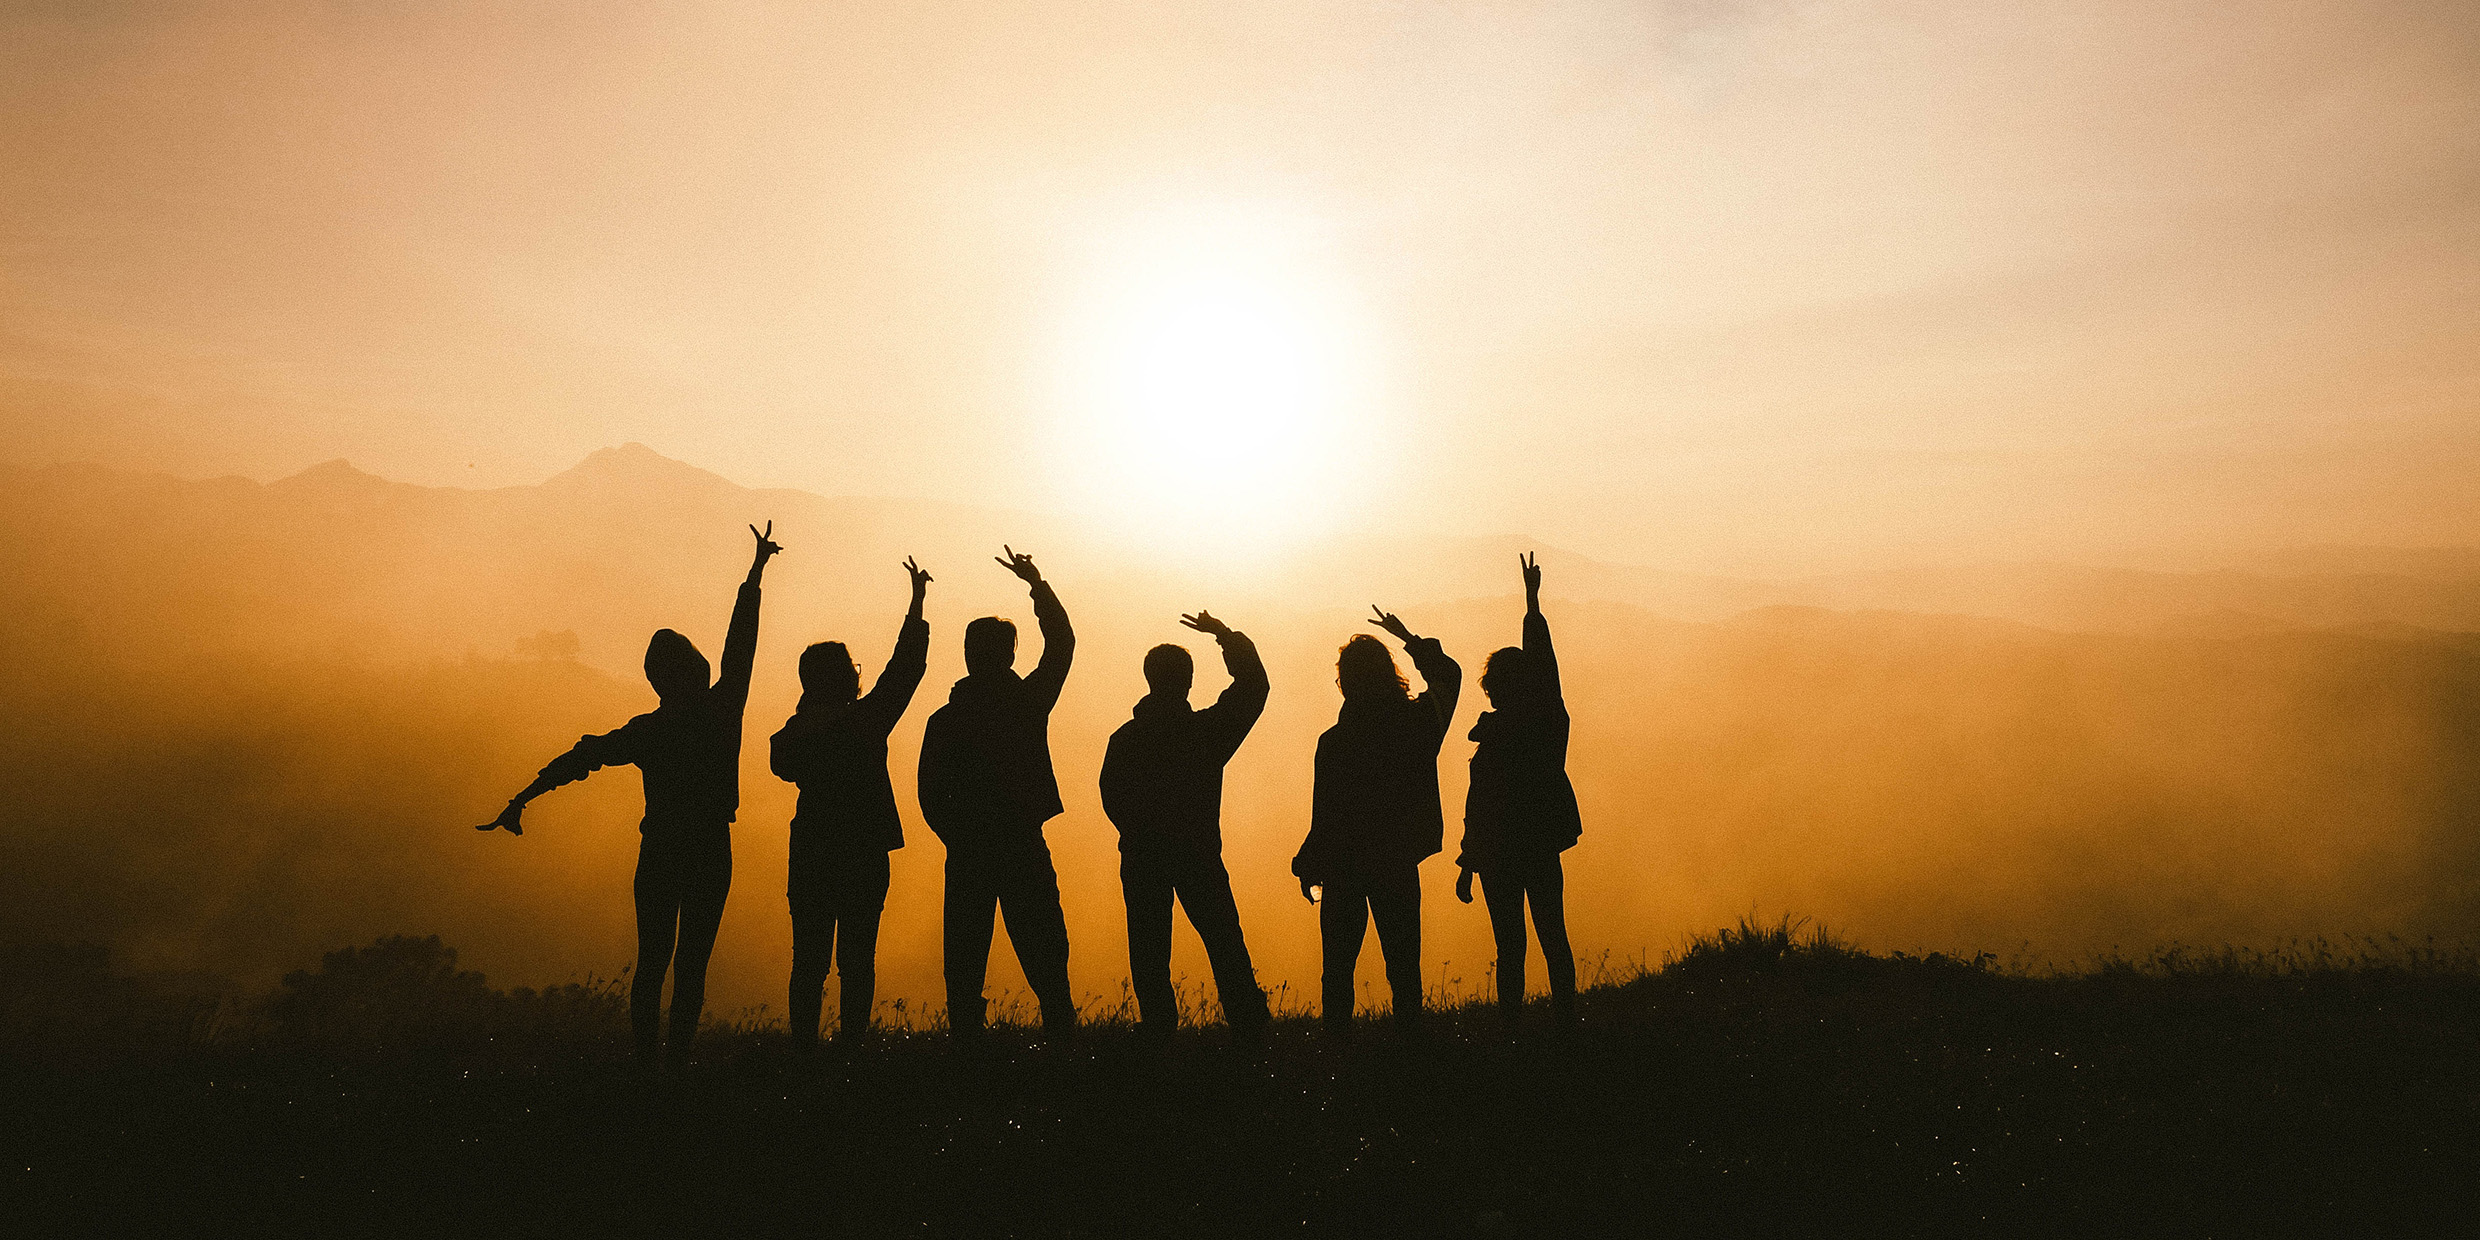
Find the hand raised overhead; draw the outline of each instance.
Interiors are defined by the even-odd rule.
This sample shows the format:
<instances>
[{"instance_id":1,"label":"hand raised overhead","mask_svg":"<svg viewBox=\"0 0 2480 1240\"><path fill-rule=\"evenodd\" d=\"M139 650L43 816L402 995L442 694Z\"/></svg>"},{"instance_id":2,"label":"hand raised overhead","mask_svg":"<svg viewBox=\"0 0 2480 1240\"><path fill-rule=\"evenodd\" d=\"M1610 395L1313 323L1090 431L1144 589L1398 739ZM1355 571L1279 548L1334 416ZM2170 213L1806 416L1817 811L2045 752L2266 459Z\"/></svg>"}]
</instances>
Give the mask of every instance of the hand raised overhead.
<instances>
[{"instance_id":1,"label":"hand raised overhead","mask_svg":"<svg viewBox=\"0 0 2480 1240\"><path fill-rule=\"evenodd\" d=\"M1395 615L1373 605L1374 618L1368 622L1387 632L1402 642L1408 643L1415 640L1415 634Z\"/></svg>"},{"instance_id":2,"label":"hand raised overhead","mask_svg":"<svg viewBox=\"0 0 2480 1240\"><path fill-rule=\"evenodd\" d=\"M1004 557L993 557L1001 565L1016 575L1028 585L1039 585L1042 580L1041 574L1030 555L1013 552L1012 548L1003 544Z\"/></svg>"},{"instance_id":3,"label":"hand raised overhead","mask_svg":"<svg viewBox=\"0 0 2480 1240\"><path fill-rule=\"evenodd\" d=\"M919 566L909 555L902 565L907 571L913 590L918 593L935 579L930 574Z\"/></svg>"},{"instance_id":4,"label":"hand raised overhead","mask_svg":"<svg viewBox=\"0 0 2480 1240\"><path fill-rule=\"evenodd\" d=\"M512 834L521 836L523 832L521 816L523 806L519 803L512 801L493 821L476 826L476 830L486 832L504 828Z\"/></svg>"},{"instance_id":5,"label":"hand raised overhead","mask_svg":"<svg viewBox=\"0 0 2480 1240\"><path fill-rule=\"evenodd\" d=\"M755 524L748 526L756 542L756 557L758 562L762 564L771 557L782 552L783 548L772 540L771 535L772 524L770 519L763 532Z\"/></svg>"},{"instance_id":6,"label":"hand raised overhead","mask_svg":"<svg viewBox=\"0 0 2480 1240\"><path fill-rule=\"evenodd\" d=\"M1532 553L1521 553L1520 562L1523 583L1528 594L1537 594L1541 584L1541 571L1538 565L1536 556Z\"/></svg>"},{"instance_id":7,"label":"hand raised overhead","mask_svg":"<svg viewBox=\"0 0 2480 1240\"><path fill-rule=\"evenodd\" d=\"M1229 625L1214 617L1208 611L1202 610L1192 615L1182 615L1181 622L1184 626L1193 630L1210 634L1219 638L1230 635L1233 631Z\"/></svg>"}]
</instances>

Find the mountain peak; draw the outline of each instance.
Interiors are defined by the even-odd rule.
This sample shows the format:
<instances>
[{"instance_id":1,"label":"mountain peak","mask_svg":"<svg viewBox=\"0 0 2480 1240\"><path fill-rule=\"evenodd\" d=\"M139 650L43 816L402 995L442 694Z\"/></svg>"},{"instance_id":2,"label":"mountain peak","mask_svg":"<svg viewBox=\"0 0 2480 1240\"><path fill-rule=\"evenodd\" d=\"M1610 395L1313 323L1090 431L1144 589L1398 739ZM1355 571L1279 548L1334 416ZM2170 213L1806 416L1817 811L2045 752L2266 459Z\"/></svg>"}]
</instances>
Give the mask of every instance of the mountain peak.
<instances>
[{"instance_id":1,"label":"mountain peak","mask_svg":"<svg viewBox=\"0 0 2480 1240\"><path fill-rule=\"evenodd\" d=\"M740 488L717 474L658 453L640 442L631 442L594 451L570 469L546 481L545 486L604 488L691 487L703 490Z\"/></svg>"},{"instance_id":2,"label":"mountain peak","mask_svg":"<svg viewBox=\"0 0 2480 1240\"><path fill-rule=\"evenodd\" d=\"M270 485L294 491L313 491L368 490L388 485L386 480L358 469L343 458L337 458L317 464Z\"/></svg>"}]
</instances>

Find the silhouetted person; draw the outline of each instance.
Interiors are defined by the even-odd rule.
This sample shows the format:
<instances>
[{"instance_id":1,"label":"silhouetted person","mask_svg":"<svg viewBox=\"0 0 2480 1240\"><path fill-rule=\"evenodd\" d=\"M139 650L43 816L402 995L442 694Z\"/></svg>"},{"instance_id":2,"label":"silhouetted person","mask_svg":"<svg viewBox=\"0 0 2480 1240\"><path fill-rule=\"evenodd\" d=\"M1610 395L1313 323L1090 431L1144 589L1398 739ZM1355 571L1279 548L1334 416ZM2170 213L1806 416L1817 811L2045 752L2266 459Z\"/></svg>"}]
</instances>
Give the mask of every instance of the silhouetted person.
<instances>
[{"instance_id":1,"label":"silhouetted person","mask_svg":"<svg viewBox=\"0 0 2480 1240\"><path fill-rule=\"evenodd\" d=\"M1054 870L1042 826L1062 810L1048 746L1047 725L1072 661L1075 640L1067 615L1030 557L1008 550L1000 562L1027 583L1045 646L1033 673L1021 677L1013 670L1017 629L1007 618L985 617L970 622L963 637L967 675L953 686L949 702L932 714L925 729L919 771L919 797L926 822L947 846L944 949L950 1028L962 1037L979 1034L984 1022L983 992L996 905L1041 1009L1047 1034L1071 1034L1077 1019L1066 970L1069 948Z\"/></svg>"},{"instance_id":2,"label":"silhouetted person","mask_svg":"<svg viewBox=\"0 0 2480 1240\"><path fill-rule=\"evenodd\" d=\"M1457 896L1470 904L1473 878L1479 876L1497 947L1497 981L1502 1016L1512 1026L1520 1017L1524 1000L1526 963L1525 907L1529 898L1535 930L1540 940L1554 1014L1563 1025L1574 1017L1575 969L1564 920L1562 852L1575 844L1582 830L1578 804L1564 765L1570 728L1549 628L1539 606L1540 570L1529 555L1520 561L1526 597L1522 647L1505 647L1488 656L1480 683L1493 708L1481 714L1469 735L1478 745L1472 757Z\"/></svg>"},{"instance_id":3,"label":"silhouetted person","mask_svg":"<svg viewBox=\"0 0 2480 1240\"><path fill-rule=\"evenodd\" d=\"M1305 896L1320 901L1323 955L1322 1018L1330 1034L1348 1034L1353 1011L1355 966L1371 919L1376 923L1399 1028L1417 1027L1421 1011L1419 862L1440 851L1444 826L1435 764L1460 692L1461 669L1433 639L1415 636L1396 616L1380 611L1372 622L1403 642L1426 686L1415 698L1383 643L1366 634L1352 638L1338 651L1337 680L1344 699L1337 723L1321 735L1316 752L1311 829L1292 865Z\"/></svg>"},{"instance_id":4,"label":"silhouetted person","mask_svg":"<svg viewBox=\"0 0 2480 1240\"><path fill-rule=\"evenodd\" d=\"M1179 1020L1170 971L1173 902L1176 897L1206 948L1227 1022L1245 1037L1261 1032L1269 1017L1266 999L1255 980L1221 850L1220 815L1224 767L1262 713L1269 693L1265 670L1251 639L1203 611L1181 619L1184 626L1216 636L1232 681L1212 706L1196 711L1187 701L1195 670L1188 650L1173 644L1149 649L1142 663L1149 691L1109 741L1101 773L1102 804L1119 832L1132 983L1140 1009L1140 1033L1167 1037Z\"/></svg>"},{"instance_id":5,"label":"silhouetted person","mask_svg":"<svg viewBox=\"0 0 2480 1240\"><path fill-rule=\"evenodd\" d=\"M635 765L641 769L646 805L634 888L639 951L630 994L632 1026L639 1059L651 1060L657 1052L662 981L668 969L675 974L668 1057L684 1063L701 1014L705 977L731 880L730 825L736 816L742 723L758 634L762 575L769 558L783 549L771 540L771 521L764 531L751 527L757 548L736 600L723 649L721 674L710 685L708 661L688 638L669 628L654 633L644 657L645 674L659 696L659 706L609 733L587 736L552 762L482 831L501 827L520 835L522 807L540 794L610 765Z\"/></svg>"},{"instance_id":6,"label":"silhouetted person","mask_svg":"<svg viewBox=\"0 0 2480 1240\"><path fill-rule=\"evenodd\" d=\"M905 845L887 766L887 737L911 701L925 671L929 632L922 610L930 576L908 557L912 599L892 655L872 691L861 696L859 670L843 642L820 642L805 649L798 664L804 692L793 715L771 740L771 770L801 789L791 828L788 894L793 925L789 1018L795 1044L806 1051L818 1040L825 975L841 960L840 1041L868 1032L874 996L876 942L889 882L888 853Z\"/></svg>"}]
</instances>

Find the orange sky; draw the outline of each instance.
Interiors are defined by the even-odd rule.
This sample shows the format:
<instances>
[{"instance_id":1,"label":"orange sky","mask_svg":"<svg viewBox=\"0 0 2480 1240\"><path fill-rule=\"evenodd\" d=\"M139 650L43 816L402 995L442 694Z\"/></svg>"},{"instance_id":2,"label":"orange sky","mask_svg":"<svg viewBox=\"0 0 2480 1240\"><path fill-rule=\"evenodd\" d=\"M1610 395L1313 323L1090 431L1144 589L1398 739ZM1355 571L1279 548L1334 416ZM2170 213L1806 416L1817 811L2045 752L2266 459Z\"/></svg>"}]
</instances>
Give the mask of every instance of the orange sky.
<instances>
[{"instance_id":1,"label":"orange sky","mask_svg":"<svg viewBox=\"0 0 2480 1240\"><path fill-rule=\"evenodd\" d=\"M1256 490L1318 497L1308 536L1343 521L1536 535L1604 558L1769 572L1972 555L2088 557L2305 542L2480 542L2480 11L2465 3L1983 5L1701 0L1678 4L249 5L7 5L0 26L0 456L274 477L336 455L388 476L449 486L534 482L595 448L634 439L749 483L1158 518L1085 454L1117 433L1099 410L1155 282L1255 280L1280 328L1265 349L1312 378L1248 390L1306 402L1279 419L1275 473L1240 477L1232 505L1290 512ZM1165 452L1210 453L1255 417L1222 414L1164 437Z\"/></svg>"}]
</instances>

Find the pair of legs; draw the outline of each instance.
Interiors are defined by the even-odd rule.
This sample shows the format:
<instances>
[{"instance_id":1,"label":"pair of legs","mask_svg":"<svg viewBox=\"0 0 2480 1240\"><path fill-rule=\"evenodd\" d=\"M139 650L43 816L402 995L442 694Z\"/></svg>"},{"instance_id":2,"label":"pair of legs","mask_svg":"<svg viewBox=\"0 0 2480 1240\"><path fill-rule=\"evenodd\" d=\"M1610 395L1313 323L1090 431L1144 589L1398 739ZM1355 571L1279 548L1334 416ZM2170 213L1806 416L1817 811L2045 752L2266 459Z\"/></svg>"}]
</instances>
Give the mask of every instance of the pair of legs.
<instances>
[{"instance_id":1,"label":"pair of legs","mask_svg":"<svg viewBox=\"0 0 2480 1240\"><path fill-rule=\"evenodd\" d=\"M1370 921L1375 920L1392 997L1395 1023L1408 1030L1418 1024L1422 1007L1420 939L1420 882L1416 864L1405 864L1366 874L1338 876L1325 884L1320 909L1320 926L1323 950L1322 1019L1330 1033L1349 1033L1355 1000L1354 973Z\"/></svg>"},{"instance_id":2,"label":"pair of legs","mask_svg":"<svg viewBox=\"0 0 2480 1240\"><path fill-rule=\"evenodd\" d=\"M650 1062L659 1050L661 993L667 970L673 974L673 995L669 1049L672 1062L684 1062L700 1019L707 971L729 889L732 866L727 825L680 834L644 837L633 886L638 926L638 956L631 989L631 1018L637 1056Z\"/></svg>"},{"instance_id":3,"label":"pair of legs","mask_svg":"<svg viewBox=\"0 0 2480 1240\"><path fill-rule=\"evenodd\" d=\"M1038 825L995 833L996 838L951 845L947 855L944 918L945 969L950 1029L967 1036L981 1031L985 1016L983 992L993 931L994 907L1003 917L1021 966L1040 1003L1045 1031L1056 1034L1072 1031L1077 1020L1067 972L1069 947L1051 855Z\"/></svg>"},{"instance_id":4,"label":"pair of legs","mask_svg":"<svg viewBox=\"0 0 2480 1240\"><path fill-rule=\"evenodd\" d=\"M1123 851L1121 873L1127 916L1130 968L1142 1029L1167 1035L1178 1023L1177 1002L1170 975L1174 899L1182 906L1207 951L1226 1021L1238 1032L1261 1030L1269 1018L1265 994L1256 984L1226 869L1219 855L1204 855L1175 848Z\"/></svg>"},{"instance_id":5,"label":"pair of legs","mask_svg":"<svg viewBox=\"0 0 2480 1240\"><path fill-rule=\"evenodd\" d=\"M870 852L858 857L823 859L796 865L788 893L793 927L793 948L788 1012L794 1042L805 1047L816 1043L822 1014L823 986L830 968L841 967L839 1038L849 1038L868 1031L874 999L876 941L891 874L885 852Z\"/></svg>"},{"instance_id":6,"label":"pair of legs","mask_svg":"<svg viewBox=\"0 0 2480 1240\"><path fill-rule=\"evenodd\" d=\"M1496 973L1502 1015L1511 1023L1519 1016L1524 1002L1527 948L1524 915L1528 898L1531 906L1533 925L1540 941L1554 1012L1563 1018L1574 1013L1575 965L1564 921L1562 864L1557 852L1544 855L1508 858L1478 873L1498 952Z\"/></svg>"}]
</instances>

